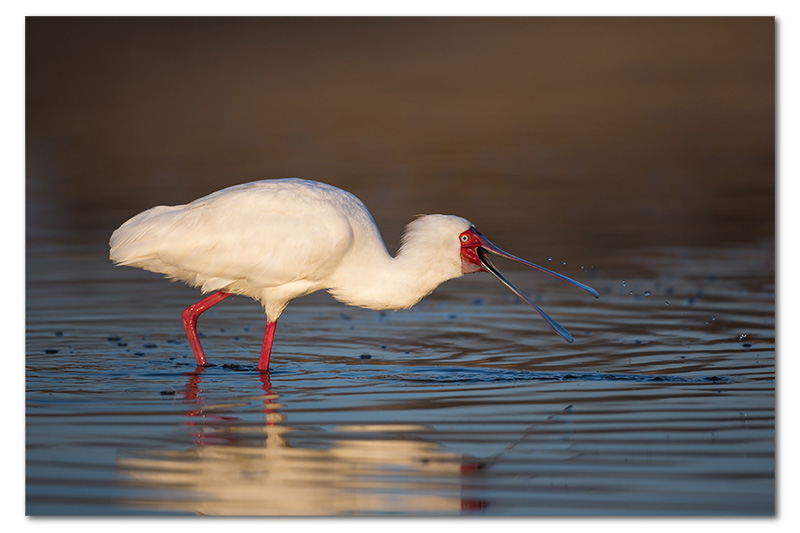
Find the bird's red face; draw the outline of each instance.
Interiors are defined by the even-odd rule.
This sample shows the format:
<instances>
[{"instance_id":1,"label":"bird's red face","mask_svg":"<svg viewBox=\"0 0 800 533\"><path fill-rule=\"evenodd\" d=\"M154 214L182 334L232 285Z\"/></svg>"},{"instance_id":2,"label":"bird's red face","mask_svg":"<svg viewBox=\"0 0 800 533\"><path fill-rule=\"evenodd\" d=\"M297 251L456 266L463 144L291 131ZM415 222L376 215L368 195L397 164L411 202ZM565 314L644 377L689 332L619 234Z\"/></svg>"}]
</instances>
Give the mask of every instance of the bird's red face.
<instances>
[{"instance_id":1,"label":"bird's red face","mask_svg":"<svg viewBox=\"0 0 800 533\"><path fill-rule=\"evenodd\" d=\"M504 277L488 258L489 252L512 260L547 273L570 283L595 296L600 297L594 289L572 279L509 254L494 245L473 226L459 235L461 248L460 253L463 274L485 271L492 274L513 292L537 311L557 333L570 342L573 340L572 336L561 326L535 304L526 297Z\"/></svg>"},{"instance_id":2,"label":"bird's red face","mask_svg":"<svg viewBox=\"0 0 800 533\"><path fill-rule=\"evenodd\" d=\"M479 258L477 250L483 243L485 239L476 228L473 227L461 233L459 237L461 245L461 255L462 273L466 274L484 271Z\"/></svg>"}]
</instances>

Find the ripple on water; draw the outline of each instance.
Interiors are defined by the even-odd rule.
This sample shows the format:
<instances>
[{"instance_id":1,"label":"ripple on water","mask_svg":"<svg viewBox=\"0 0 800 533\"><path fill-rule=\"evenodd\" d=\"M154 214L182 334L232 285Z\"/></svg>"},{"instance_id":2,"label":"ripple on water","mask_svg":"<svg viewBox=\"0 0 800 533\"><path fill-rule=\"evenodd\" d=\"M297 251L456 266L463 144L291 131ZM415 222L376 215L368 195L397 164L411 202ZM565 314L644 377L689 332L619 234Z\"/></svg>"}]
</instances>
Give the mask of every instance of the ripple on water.
<instances>
[{"instance_id":1,"label":"ripple on water","mask_svg":"<svg viewBox=\"0 0 800 533\"><path fill-rule=\"evenodd\" d=\"M664 249L647 264L671 273L669 279L625 277L628 290L588 300L567 290L520 286L576 336L574 345L560 341L538 317L489 278L477 276L448 283L409 312L381 313L343 307L323 295L313 295L290 306L278 327L272 373L267 378L254 371L264 323L257 303L232 298L203 316L200 326L211 366L197 373L178 315L195 297L194 291L139 274L117 270L113 279L82 274L70 283L39 279L28 286L26 420L28 514L294 514L626 514L771 514L774 510L774 282L769 274L755 279L736 252L698 254L690 269ZM672 302L668 308L658 302L662 295ZM640 297L644 286L653 296Z\"/></svg>"}]
</instances>

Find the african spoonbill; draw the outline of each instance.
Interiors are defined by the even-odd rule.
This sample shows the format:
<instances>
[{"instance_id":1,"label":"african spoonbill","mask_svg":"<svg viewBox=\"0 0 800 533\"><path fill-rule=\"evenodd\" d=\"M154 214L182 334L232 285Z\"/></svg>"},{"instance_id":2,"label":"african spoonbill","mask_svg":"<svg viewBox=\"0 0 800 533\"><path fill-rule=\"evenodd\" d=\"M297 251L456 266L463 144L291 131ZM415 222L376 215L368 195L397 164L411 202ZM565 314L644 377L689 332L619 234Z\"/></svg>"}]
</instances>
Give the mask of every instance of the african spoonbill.
<instances>
[{"instance_id":1,"label":"african spoonbill","mask_svg":"<svg viewBox=\"0 0 800 533\"><path fill-rule=\"evenodd\" d=\"M110 258L114 263L160 273L211 294L182 312L183 324L198 365L207 364L196 330L199 315L233 293L261 301L268 319L257 370L267 372L276 323L289 301L322 289L345 304L376 310L409 309L443 282L467 274L487 270L538 312L560 336L572 343L572 335L510 283L489 260L490 252L555 276L599 297L595 289L555 272L513 256L496 247L467 220L451 215L422 215L407 225L396 258L389 254L369 211L356 196L330 185L296 178L263 180L229 187L181 206L156 206L131 218L114 231L110 239Z\"/></svg>"}]
</instances>

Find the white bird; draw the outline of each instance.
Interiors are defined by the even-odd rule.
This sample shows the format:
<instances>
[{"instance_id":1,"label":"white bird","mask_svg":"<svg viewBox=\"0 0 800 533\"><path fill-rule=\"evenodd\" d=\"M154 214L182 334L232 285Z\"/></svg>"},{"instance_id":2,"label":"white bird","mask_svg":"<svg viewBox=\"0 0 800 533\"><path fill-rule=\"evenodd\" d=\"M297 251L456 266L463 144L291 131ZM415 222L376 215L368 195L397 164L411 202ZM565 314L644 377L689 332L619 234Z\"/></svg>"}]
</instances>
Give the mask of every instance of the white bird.
<instances>
[{"instance_id":1,"label":"white bird","mask_svg":"<svg viewBox=\"0 0 800 533\"><path fill-rule=\"evenodd\" d=\"M410 308L443 282L472 272L489 271L534 309L567 341L572 342L572 335L511 284L488 259L488 251L558 277L598 297L598 292L586 285L502 251L485 238L467 219L448 215L422 215L407 225L397 257L390 256L369 211L356 196L328 184L295 178L263 180L229 187L184 205L154 207L131 218L114 231L110 239L110 258L115 264L136 267L162 274L211 294L182 312L183 324L198 365L207 365L195 326L201 313L234 293L261 301L268 319L257 370L267 372L276 323L289 301L322 289L345 304L377 310Z\"/></svg>"}]
</instances>

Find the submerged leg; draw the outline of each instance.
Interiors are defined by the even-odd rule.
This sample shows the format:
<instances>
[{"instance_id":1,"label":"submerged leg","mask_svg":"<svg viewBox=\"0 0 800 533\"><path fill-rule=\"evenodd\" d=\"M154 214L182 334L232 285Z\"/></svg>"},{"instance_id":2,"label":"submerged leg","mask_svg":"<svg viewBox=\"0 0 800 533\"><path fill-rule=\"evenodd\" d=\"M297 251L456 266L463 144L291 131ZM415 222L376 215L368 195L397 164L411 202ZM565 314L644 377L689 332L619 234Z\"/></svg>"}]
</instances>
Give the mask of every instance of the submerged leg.
<instances>
[{"instance_id":1,"label":"submerged leg","mask_svg":"<svg viewBox=\"0 0 800 533\"><path fill-rule=\"evenodd\" d=\"M257 369L262 372L269 372L269 360L277 321L271 321L267 319L265 334L264 340Z\"/></svg>"},{"instance_id":2,"label":"submerged leg","mask_svg":"<svg viewBox=\"0 0 800 533\"><path fill-rule=\"evenodd\" d=\"M230 293L219 291L212 294L198 302L186 308L182 313L183 326L189 340L198 365L201 366L207 364L204 355L198 336L196 328L198 319L200 315L214 305L232 295Z\"/></svg>"}]
</instances>

